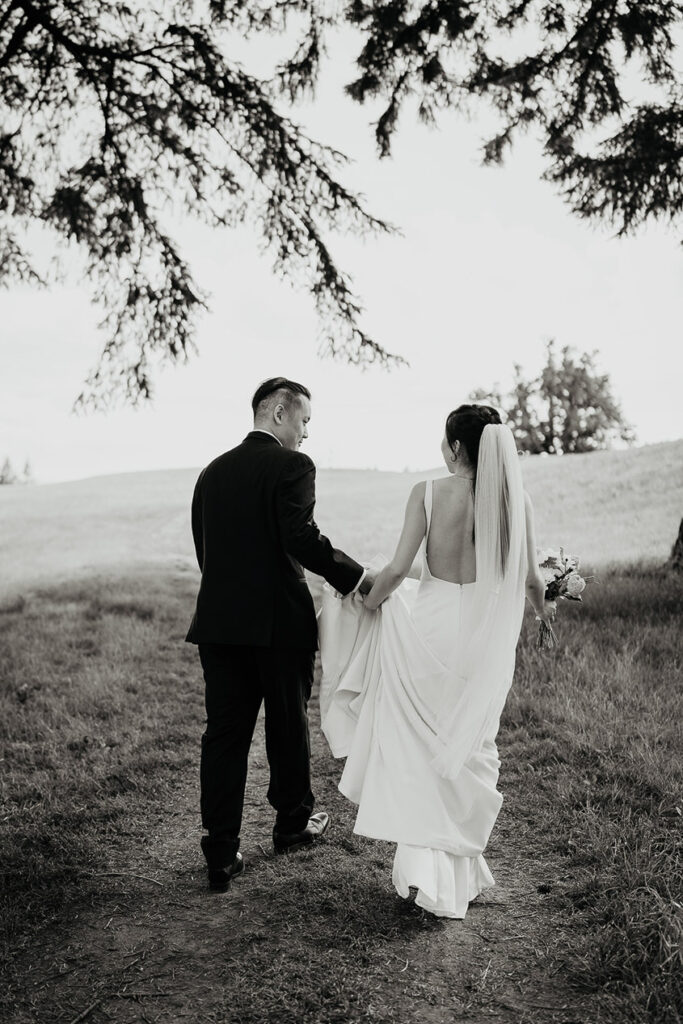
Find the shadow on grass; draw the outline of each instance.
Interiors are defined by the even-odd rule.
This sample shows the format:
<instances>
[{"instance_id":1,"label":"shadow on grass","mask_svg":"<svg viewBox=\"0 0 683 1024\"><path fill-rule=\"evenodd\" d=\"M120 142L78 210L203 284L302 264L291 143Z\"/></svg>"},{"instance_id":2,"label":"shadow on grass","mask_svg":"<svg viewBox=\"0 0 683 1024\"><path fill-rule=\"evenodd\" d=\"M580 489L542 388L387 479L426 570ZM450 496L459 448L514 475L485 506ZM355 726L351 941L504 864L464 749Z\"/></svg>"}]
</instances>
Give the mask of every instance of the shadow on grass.
<instances>
[{"instance_id":1,"label":"shadow on grass","mask_svg":"<svg viewBox=\"0 0 683 1024\"><path fill-rule=\"evenodd\" d=\"M246 1024L310 1021L332 1022L400 1019L401 998L405 999L403 1010L413 1020L414 999L424 1000L424 993L416 988L414 972L410 980L412 991L401 996L403 973L414 958L424 958L423 937L442 933L445 924L399 897L391 886L386 867L350 853L337 843L291 857L268 859L258 865L258 877L244 880L243 892L248 895L250 911L255 911L237 943L226 936L219 950L232 979L228 984L230 1019Z\"/></svg>"}]
</instances>

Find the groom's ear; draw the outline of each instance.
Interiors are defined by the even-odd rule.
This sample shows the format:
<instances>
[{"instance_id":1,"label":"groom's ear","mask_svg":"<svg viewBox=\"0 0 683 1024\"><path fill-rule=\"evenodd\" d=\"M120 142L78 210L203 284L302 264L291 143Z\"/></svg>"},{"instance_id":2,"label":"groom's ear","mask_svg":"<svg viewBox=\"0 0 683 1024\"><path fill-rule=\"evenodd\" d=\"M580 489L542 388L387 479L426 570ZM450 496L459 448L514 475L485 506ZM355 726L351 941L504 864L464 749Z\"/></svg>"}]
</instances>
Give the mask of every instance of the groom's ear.
<instances>
[{"instance_id":1,"label":"groom's ear","mask_svg":"<svg viewBox=\"0 0 683 1024\"><path fill-rule=\"evenodd\" d=\"M281 423L284 415L285 409L284 405L278 403L273 410L273 417L277 423Z\"/></svg>"}]
</instances>

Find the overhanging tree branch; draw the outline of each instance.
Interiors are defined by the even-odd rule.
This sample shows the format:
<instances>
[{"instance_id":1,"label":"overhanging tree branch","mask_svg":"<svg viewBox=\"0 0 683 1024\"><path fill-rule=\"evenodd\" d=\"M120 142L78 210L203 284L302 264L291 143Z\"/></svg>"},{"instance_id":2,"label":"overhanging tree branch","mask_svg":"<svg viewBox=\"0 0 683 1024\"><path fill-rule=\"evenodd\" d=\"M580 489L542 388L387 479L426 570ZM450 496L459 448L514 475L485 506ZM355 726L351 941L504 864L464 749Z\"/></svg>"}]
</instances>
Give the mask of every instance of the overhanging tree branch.
<instances>
[{"instance_id":1,"label":"overhanging tree branch","mask_svg":"<svg viewBox=\"0 0 683 1024\"><path fill-rule=\"evenodd\" d=\"M401 111L410 96L416 100L419 113L460 106L468 96L489 101L501 119L501 126L482 146L485 163L499 163L518 132L535 128L548 160L546 177L560 186L576 214L613 221L621 232L629 231L651 217L674 217L680 212L680 163L675 176L672 163L678 156L677 134L683 86L680 79L681 55L675 40L683 34L683 3L624 0L533 0L480 3L452 0L351 0L346 16L364 35L357 61L359 73L347 90L358 102L382 96L386 105L375 126L379 155L388 156ZM625 74L630 61L635 72L639 60L645 69L648 89L660 92L658 101L644 95L626 103Z\"/></svg>"},{"instance_id":2,"label":"overhanging tree branch","mask_svg":"<svg viewBox=\"0 0 683 1024\"><path fill-rule=\"evenodd\" d=\"M376 360L389 367L402 361L360 329L361 306L351 295L348 279L335 264L325 234L345 227L361 234L393 231L390 225L366 211L360 197L345 188L337 177L342 155L309 139L294 122L277 111L271 85L226 62L219 44L222 30L215 18L202 20L200 3L168 4L166 17L110 0L75 4L62 0L17 0L15 7L33 27L18 40L14 21L0 19L0 53L14 47L0 73L4 119L21 125L0 163L0 184L12 197L2 209L8 231L13 220L20 231L37 219L83 251L95 301L105 307L104 327L109 333L101 359L78 402L100 402L118 394L132 401L149 396L154 365L160 360L183 360L192 349L197 314L206 301L163 223L162 209L179 198L188 211L214 226L249 222L259 231L265 248L275 252L275 270L284 277L305 281L320 317L324 351L360 363ZM7 277L18 274L18 258L5 258L0 267Z\"/></svg>"}]
</instances>

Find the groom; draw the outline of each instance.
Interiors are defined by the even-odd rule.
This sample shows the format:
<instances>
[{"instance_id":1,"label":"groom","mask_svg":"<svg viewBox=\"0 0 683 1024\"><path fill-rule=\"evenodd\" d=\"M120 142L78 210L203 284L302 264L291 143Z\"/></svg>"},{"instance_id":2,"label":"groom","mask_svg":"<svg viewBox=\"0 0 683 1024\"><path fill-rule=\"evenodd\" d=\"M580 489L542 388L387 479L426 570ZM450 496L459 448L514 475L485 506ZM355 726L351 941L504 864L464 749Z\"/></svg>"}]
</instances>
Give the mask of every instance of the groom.
<instances>
[{"instance_id":1,"label":"groom","mask_svg":"<svg viewBox=\"0 0 683 1024\"><path fill-rule=\"evenodd\" d=\"M315 467L311 459L299 451L311 414L310 392L302 385L279 376L261 383L253 398L254 427L241 444L217 458L202 471L196 484L192 506L192 528L197 557L202 574L196 609L186 640L197 644L205 681L206 729L202 737L200 778L202 824L208 832L200 841L208 866L209 888L223 892L243 867L239 841L249 749L261 703L265 703L266 750L270 769L269 802L277 810L272 842L279 853L311 843L325 832L330 818L323 812L313 813L314 799L310 784L310 753L307 714L317 642L317 625L313 601L301 566L323 577L343 595L358 589L367 594L373 581L360 564L332 545L314 523Z\"/></svg>"}]
</instances>

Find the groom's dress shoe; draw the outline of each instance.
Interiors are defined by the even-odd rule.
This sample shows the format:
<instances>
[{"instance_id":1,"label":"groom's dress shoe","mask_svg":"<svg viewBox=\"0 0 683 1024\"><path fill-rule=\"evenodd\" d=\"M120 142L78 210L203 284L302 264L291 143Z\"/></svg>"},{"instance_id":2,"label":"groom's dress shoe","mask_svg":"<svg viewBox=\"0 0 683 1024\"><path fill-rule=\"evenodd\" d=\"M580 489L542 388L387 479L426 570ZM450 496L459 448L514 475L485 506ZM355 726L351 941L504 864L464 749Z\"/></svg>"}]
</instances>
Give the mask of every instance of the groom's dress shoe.
<instances>
[{"instance_id":1,"label":"groom's dress shoe","mask_svg":"<svg viewBox=\"0 0 683 1024\"><path fill-rule=\"evenodd\" d=\"M213 868L208 868L209 890L216 892L224 892L228 890L231 880L242 872L244 868L244 863L242 854L238 852L233 863L221 869Z\"/></svg>"},{"instance_id":2,"label":"groom's dress shoe","mask_svg":"<svg viewBox=\"0 0 683 1024\"><path fill-rule=\"evenodd\" d=\"M310 817L307 825L302 831L293 833L284 833L274 830L273 835L274 848L276 853L286 853L310 845L324 834L329 824L329 815L324 812L318 812Z\"/></svg>"}]
</instances>

